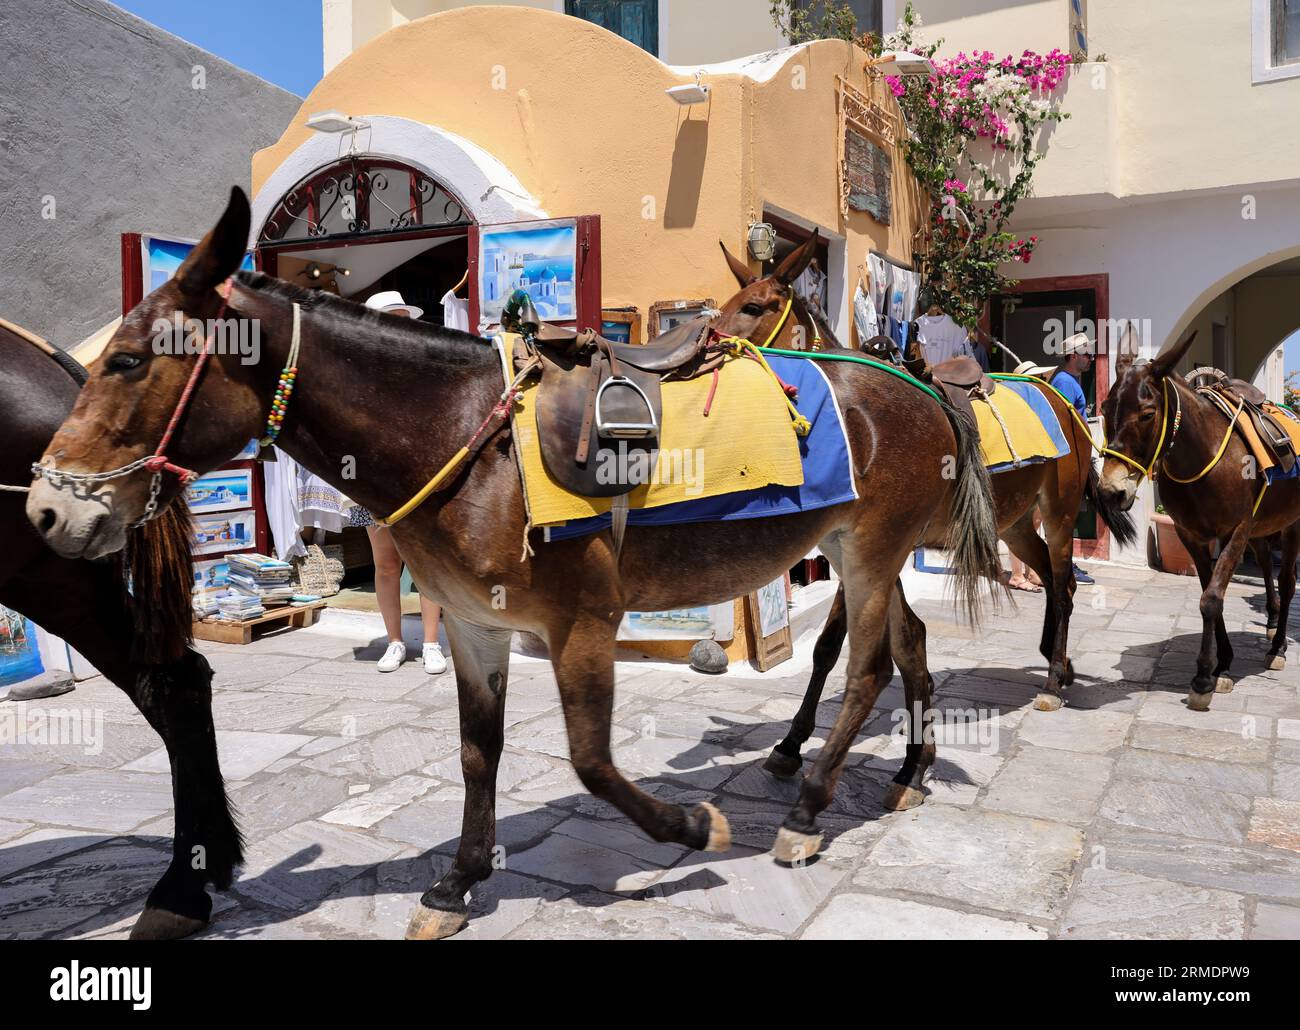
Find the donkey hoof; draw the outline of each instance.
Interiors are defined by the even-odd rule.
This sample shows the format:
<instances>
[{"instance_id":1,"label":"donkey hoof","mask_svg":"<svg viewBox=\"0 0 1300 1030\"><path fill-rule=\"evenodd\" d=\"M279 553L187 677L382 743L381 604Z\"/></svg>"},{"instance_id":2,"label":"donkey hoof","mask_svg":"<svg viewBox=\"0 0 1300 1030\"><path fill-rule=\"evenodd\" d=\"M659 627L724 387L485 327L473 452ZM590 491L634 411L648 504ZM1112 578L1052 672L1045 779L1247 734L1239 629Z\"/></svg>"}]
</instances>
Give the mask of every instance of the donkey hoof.
<instances>
[{"instance_id":1,"label":"donkey hoof","mask_svg":"<svg viewBox=\"0 0 1300 1030\"><path fill-rule=\"evenodd\" d=\"M728 850L731 844L731 837L728 820L716 806L707 802L700 802L697 807L705 811L708 822L708 833L707 842L703 850L707 852L724 852Z\"/></svg>"},{"instance_id":2,"label":"donkey hoof","mask_svg":"<svg viewBox=\"0 0 1300 1030\"><path fill-rule=\"evenodd\" d=\"M774 749L769 755L764 764L764 769L776 777L784 779L792 778L798 774L802 764L802 759L798 757L792 757Z\"/></svg>"},{"instance_id":3,"label":"donkey hoof","mask_svg":"<svg viewBox=\"0 0 1300 1030\"><path fill-rule=\"evenodd\" d=\"M1209 711L1214 691L1208 691L1203 693L1192 689L1188 694L1187 701L1187 705L1190 710L1197 711Z\"/></svg>"},{"instance_id":4,"label":"donkey hoof","mask_svg":"<svg viewBox=\"0 0 1300 1030\"><path fill-rule=\"evenodd\" d=\"M1037 694L1032 706L1035 710L1047 712L1059 710L1063 704L1062 698L1058 695L1046 692L1041 692Z\"/></svg>"},{"instance_id":5,"label":"donkey hoof","mask_svg":"<svg viewBox=\"0 0 1300 1030\"><path fill-rule=\"evenodd\" d=\"M924 794L922 790L907 784L891 783L883 800L884 807L889 810L899 812L909 810L922 805L924 801Z\"/></svg>"},{"instance_id":6,"label":"donkey hoof","mask_svg":"<svg viewBox=\"0 0 1300 1030\"><path fill-rule=\"evenodd\" d=\"M421 902L417 906L408 924L405 936L406 940L435 940L447 938L457 933L468 924L468 911L448 911L429 907Z\"/></svg>"},{"instance_id":7,"label":"donkey hoof","mask_svg":"<svg viewBox=\"0 0 1300 1030\"><path fill-rule=\"evenodd\" d=\"M1285 656L1280 654L1269 655L1267 665L1267 669L1271 671L1278 671L1285 668Z\"/></svg>"},{"instance_id":8,"label":"donkey hoof","mask_svg":"<svg viewBox=\"0 0 1300 1030\"><path fill-rule=\"evenodd\" d=\"M1230 677L1223 675L1216 677L1215 692L1220 693L1227 693L1233 691L1234 682Z\"/></svg>"},{"instance_id":9,"label":"donkey hoof","mask_svg":"<svg viewBox=\"0 0 1300 1030\"><path fill-rule=\"evenodd\" d=\"M181 939L207 927L207 921L183 915L159 908L145 908L138 918L129 935L130 940L149 940L153 941Z\"/></svg>"},{"instance_id":10,"label":"donkey hoof","mask_svg":"<svg viewBox=\"0 0 1300 1030\"><path fill-rule=\"evenodd\" d=\"M781 826L773 847L773 856L779 863L794 864L806 862L818 853L822 845L823 837L822 833L803 834Z\"/></svg>"}]
</instances>

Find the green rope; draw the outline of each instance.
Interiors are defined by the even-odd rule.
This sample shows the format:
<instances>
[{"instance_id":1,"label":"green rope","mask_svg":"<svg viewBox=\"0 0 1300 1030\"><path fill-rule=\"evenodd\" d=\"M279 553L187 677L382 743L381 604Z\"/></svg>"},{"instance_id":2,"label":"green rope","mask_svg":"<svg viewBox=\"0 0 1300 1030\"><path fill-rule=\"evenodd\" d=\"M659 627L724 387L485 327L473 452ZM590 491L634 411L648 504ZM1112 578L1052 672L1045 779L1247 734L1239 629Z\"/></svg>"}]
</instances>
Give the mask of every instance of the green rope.
<instances>
[{"instance_id":1,"label":"green rope","mask_svg":"<svg viewBox=\"0 0 1300 1030\"><path fill-rule=\"evenodd\" d=\"M846 361L871 366L895 376L927 394L940 403L946 403L934 389L921 382L905 371L888 364L863 356L823 352L795 351L777 348L761 347L760 351L766 354L774 354L782 356L827 361Z\"/></svg>"}]
</instances>

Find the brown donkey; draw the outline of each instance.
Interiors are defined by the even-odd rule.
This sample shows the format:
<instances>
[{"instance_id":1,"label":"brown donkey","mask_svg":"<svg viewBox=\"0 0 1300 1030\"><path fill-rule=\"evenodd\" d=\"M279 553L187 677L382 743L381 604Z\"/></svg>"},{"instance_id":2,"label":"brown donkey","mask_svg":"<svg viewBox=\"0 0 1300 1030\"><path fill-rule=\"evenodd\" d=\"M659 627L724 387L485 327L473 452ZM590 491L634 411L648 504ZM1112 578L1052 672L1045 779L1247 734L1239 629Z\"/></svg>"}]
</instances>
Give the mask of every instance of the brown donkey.
<instances>
[{"instance_id":1,"label":"brown donkey","mask_svg":"<svg viewBox=\"0 0 1300 1030\"><path fill-rule=\"evenodd\" d=\"M1276 627L1267 662L1268 669L1283 669L1287 647L1287 621L1296 581L1295 561L1300 550L1300 479L1289 479L1265 488L1247 447L1217 407L1194 391L1175 371L1196 336L1194 332L1172 348L1148 362L1136 362L1130 354L1118 358L1115 383L1102 411L1110 448L1101 475L1101 492L1124 509L1131 507L1143 477L1160 474L1160 498L1195 563L1203 590L1200 606L1203 622L1202 641L1187 701L1189 709L1208 710L1213 692L1231 690L1230 666L1234 655L1222 616L1224 592L1249 542L1280 534L1283 559L1278 582L1278 612L1268 620ZM1210 555L1213 541L1222 546L1217 562Z\"/></svg>"},{"instance_id":2,"label":"brown donkey","mask_svg":"<svg viewBox=\"0 0 1300 1030\"><path fill-rule=\"evenodd\" d=\"M623 613L725 601L769 583L815 544L834 557L844 579L850 659L842 713L777 837L775 856L789 861L815 853L821 841L815 821L832 797L845 755L892 671L886 620L896 576L915 544L949 534L960 563L960 588L978 598L978 577L996 561L995 527L976 439L933 399L856 365L835 363L826 370L847 420L861 499L830 508L746 522L743 534L727 523L635 527L617 553L609 532L549 544L533 533L534 554L519 556L527 519L508 424L502 423L444 485L391 530L421 592L444 606L457 680L466 796L460 847L451 868L423 896L407 932L413 938L446 937L466 924L469 887L490 875L495 834L494 800L512 630L536 632L549 644L575 770L588 790L617 807L654 839L715 851L729 846L728 822L711 804L688 809L656 799L630 783L614 766L610 745L616 631ZM282 367L299 370L278 445L373 512L395 512L467 442L503 395L498 353L476 337L373 312L341 299L247 272L237 275L227 303L218 290L239 265L249 235L249 209L238 189L220 221L169 281L128 315L42 461L52 469L32 487L27 514L53 548L66 555L97 555L120 548L126 526L172 501L180 487L162 464L201 472L218 466L264 430ZM155 320L171 321L179 311L184 317L257 319L263 353L260 362L244 365L238 355L215 353L197 380L197 357L162 353L150 342ZM114 475L84 486L63 476L106 472ZM301 316L300 356L290 361L292 327ZM157 445L157 461L136 466ZM345 482L344 463L358 474Z\"/></svg>"},{"instance_id":3,"label":"brown donkey","mask_svg":"<svg viewBox=\"0 0 1300 1030\"><path fill-rule=\"evenodd\" d=\"M1089 435L1072 415L1069 404L1045 383L1035 382L1051 405L1071 447L1070 453L1059 459L1002 471L991 476L991 489L999 534L1015 555L1032 567L1044 584L1046 604L1040 650L1049 665L1046 683L1034 703L1039 710L1060 709L1063 689L1073 681L1073 669L1066 652L1074 586L1072 565L1074 524L1084 495L1092 499L1101 517L1120 542L1131 543L1136 537L1131 518L1098 495ZM777 348L816 339L833 342L833 333L797 298L791 285L815 253L816 234L768 277L758 278L722 245L723 254L741 289L723 305L718 330L760 342L771 338ZM828 619L814 649L814 667L805 697L786 737L775 746L764 767L775 775L795 776L802 763L801 749L814 730L816 712L828 675L838 659L847 632L843 589L837 591ZM904 683L908 710L929 712L932 684L925 658L925 628L898 589L889 620L890 647ZM923 801L922 779L935 757L933 742L910 742L904 763L884 801L893 809L911 808ZM1034 530L1034 511L1040 512L1046 541Z\"/></svg>"},{"instance_id":4,"label":"brown donkey","mask_svg":"<svg viewBox=\"0 0 1300 1030\"><path fill-rule=\"evenodd\" d=\"M205 925L213 905L204 885L227 888L242 857L241 839L228 807L219 765L211 709L211 669L203 656L190 647L191 522L183 498L154 520L129 532L125 558L94 562L60 557L41 542L24 513L25 494L2 490L0 500L0 603L20 612L67 640L132 701L163 741L171 764L174 804L173 858L151 893L131 933L133 940L181 937ZM0 485L17 486L30 480L32 466L74 406L86 374L71 358L33 345L31 336L0 322L0 428L6 443L0 451Z\"/></svg>"}]
</instances>

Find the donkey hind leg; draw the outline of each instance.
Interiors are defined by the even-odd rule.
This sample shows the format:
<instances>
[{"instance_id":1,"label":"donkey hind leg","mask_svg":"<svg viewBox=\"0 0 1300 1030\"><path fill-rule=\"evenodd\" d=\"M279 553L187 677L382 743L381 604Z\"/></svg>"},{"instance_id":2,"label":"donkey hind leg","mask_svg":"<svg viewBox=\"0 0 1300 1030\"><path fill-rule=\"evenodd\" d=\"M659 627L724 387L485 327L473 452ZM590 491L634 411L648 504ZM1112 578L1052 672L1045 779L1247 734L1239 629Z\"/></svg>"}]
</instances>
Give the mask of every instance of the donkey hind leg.
<instances>
[{"instance_id":1,"label":"donkey hind leg","mask_svg":"<svg viewBox=\"0 0 1300 1030\"><path fill-rule=\"evenodd\" d=\"M448 937L463 928L469 919L466 895L474 884L487 878L495 866L495 795L497 771L504 738L504 714L511 639L510 630L486 628L471 624L443 609L457 684L461 734L461 760L465 793L460 844L451 868L423 894L405 932L407 939L433 940Z\"/></svg>"},{"instance_id":2,"label":"donkey hind leg","mask_svg":"<svg viewBox=\"0 0 1300 1030\"><path fill-rule=\"evenodd\" d=\"M1218 558L1212 565L1208 545L1182 538L1193 557L1203 589L1200 605L1203 624L1202 641L1197 660L1197 671L1190 688L1187 700L1188 708L1198 711L1209 710L1212 693L1232 690L1232 682L1228 674L1233 657L1233 651L1222 616L1223 600L1228 583L1240 560L1247 543L1247 523L1243 522L1234 529Z\"/></svg>"},{"instance_id":3,"label":"donkey hind leg","mask_svg":"<svg viewBox=\"0 0 1300 1030\"><path fill-rule=\"evenodd\" d=\"M773 849L774 859L784 863L798 863L811 858L820 849L822 837L816 826L816 817L830 804L842 769L844 758L892 673L887 617L894 588L891 582L869 582L870 569L857 574L858 583L846 576L846 611L850 649L844 696L840 712L824 746L802 782L800 797L782 824Z\"/></svg>"},{"instance_id":4,"label":"donkey hind leg","mask_svg":"<svg viewBox=\"0 0 1300 1030\"><path fill-rule=\"evenodd\" d=\"M1035 699L1033 707L1041 711L1054 711L1061 708L1063 701L1062 690L1073 682L1074 671L1067 654L1068 627L1073 605L1072 530L1070 525L1054 525L1048 528L1055 547L1051 548L1035 530L1033 520L1035 508L1031 509L1001 535L1012 553L1034 570L1044 585L1045 606L1043 632L1040 642L1040 652L1049 663L1046 683Z\"/></svg>"},{"instance_id":5,"label":"donkey hind leg","mask_svg":"<svg viewBox=\"0 0 1300 1030\"><path fill-rule=\"evenodd\" d=\"M572 764L583 785L595 796L615 806L656 841L678 843L703 851L725 851L731 845L728 821L715 806L703 801L690 810L655 799L630 783L613 764L610 743L615 671L614 662L615 635L621 611L610 620L580 611L572 623L551 627L548 640L563 709Z\"/></svg>"},{"instance_id":6,"label":"donkey hind leg","mask_svg":"<svg viewBox=\"0 0 1300 1030\"><path fill-rule=\"evenodd\" d=\"M1266 595L1266 610L1267 616L1266 637L1272 639L1278 625L1279 609L1280 604L1278 590L1274 582L1272 572L1272 546L1269 538L1257 538L1250 542L1257 563L1261 569Z\"/></svg>"},{"instance_id":7,"label":"donkey hind leg","mask_svg":"<svg viewBox=\"0 0 1300 1030\"><path fill-rule=\"evenodd\" d=\"M776 745L764 764L764 769L776 776L783 778L793 777L799 770L802 763L801 749L815 729L816 715L827 678L838 660L846 633L844 591L841 583L836 593L826 622L814 648L814 666L804 698L785 738Z\"/></svg>"},{"instance_id":8,"label":"donkey hind leg","mask_svg":"<svg viewBox=\"0 0 1300 1030\"><path fill-rule=\"evenodd\" d=\"M1278 587L1280 602L1275 617L1276 632L1272 636L1272 645L1268 654L1267 669L1280 670L1284 668L1287 645L1289 610L1295 593L1297 556L1300 551L1300 526L1292 525L1282 535L1282 565L1279 572Z\"/></svg>"},{"instance_id":9,"label":"donkey hind leg","mask_svg":"<svg viewBox=\"0 0 1300 1030\"><path fill-rule=\"evenodd\" d=\"M885 795L884 804L889 810L902 811L919 806L924 800L923 779L937 757L933 728L933 683L926 659L926 627L907 603L900 580L895 583L889 610L889 644L894 663L898 666L904 685L907 714L908 740L903 764Z\"/></svg>"}]
</instances>

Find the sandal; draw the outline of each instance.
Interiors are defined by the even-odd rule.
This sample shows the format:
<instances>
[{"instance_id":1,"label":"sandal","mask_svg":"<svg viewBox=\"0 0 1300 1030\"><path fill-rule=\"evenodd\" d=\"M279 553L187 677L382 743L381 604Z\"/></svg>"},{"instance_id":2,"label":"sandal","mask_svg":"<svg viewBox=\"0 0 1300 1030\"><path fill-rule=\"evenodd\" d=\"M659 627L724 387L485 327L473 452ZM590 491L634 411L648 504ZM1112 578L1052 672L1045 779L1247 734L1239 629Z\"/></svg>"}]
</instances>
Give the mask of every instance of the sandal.
<instances>
[{"instance_id":1,"label":"sandal","mask_svg":"<svg viewBox=\"0 0 1300 1030\"><path fill-rule=\"evenodd\" d=\"M1035 593L1039 593L1043 592L1043 588L1041 584L1034 582L1028 578L1017 575L1009 575L1005 581L1006 585L1012 589Z\"/></svg>"}]
</instances>

